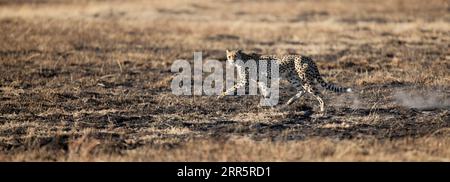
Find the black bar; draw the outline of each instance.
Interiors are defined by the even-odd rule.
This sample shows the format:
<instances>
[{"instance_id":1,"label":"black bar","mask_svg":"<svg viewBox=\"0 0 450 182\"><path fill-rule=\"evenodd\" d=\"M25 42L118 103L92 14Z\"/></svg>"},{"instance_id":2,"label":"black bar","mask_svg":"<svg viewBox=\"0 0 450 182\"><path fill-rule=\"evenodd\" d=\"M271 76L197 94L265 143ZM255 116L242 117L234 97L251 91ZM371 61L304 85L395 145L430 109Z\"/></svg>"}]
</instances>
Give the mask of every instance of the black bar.
<instances>
[{"instance_id":1,"label":"black bar","mask_svg":"<svg viewBox=\"0 0 450 182\"><path fill-rule=\"evenodd\" d=\"M359 176L365 176L374 179L383 180L388 175L393 175L411 178L422 177L450 177L450 167L449 163L423 163L371 162L367 163L351 162L318 163L308 162L297 163L291 162L286 163L276 162L258 162L254 163L250 162L196 162L192 163L184 162L175 162L137 163L125 162L113 163L109 162L101 163L62 163L64 162L52 163L0 163L0 174L3 176L11 175L17 177L28 176L49 178L47 177L65 177L69 176L73 179L83 179L83 176L89 176L104 177L114 179L151 179L157 177L167 179L200 179L205 180L247 178L270 178L274 179L281 178L312 178L319 179L332 177L335 178L344 178ZM189 169L197 169L199 176L187 177L188 173ZM201 169L210 169L209 177L204 176ZM259 170L258 175L256 172L249 174L250 169ZM183 176L178 176L181 168L183 172ZM240 168L241 173L236 172ZM226 173L228 176L221 176ZM232 168L233 172L229 173Z\"/></svg>"}]
</instances>

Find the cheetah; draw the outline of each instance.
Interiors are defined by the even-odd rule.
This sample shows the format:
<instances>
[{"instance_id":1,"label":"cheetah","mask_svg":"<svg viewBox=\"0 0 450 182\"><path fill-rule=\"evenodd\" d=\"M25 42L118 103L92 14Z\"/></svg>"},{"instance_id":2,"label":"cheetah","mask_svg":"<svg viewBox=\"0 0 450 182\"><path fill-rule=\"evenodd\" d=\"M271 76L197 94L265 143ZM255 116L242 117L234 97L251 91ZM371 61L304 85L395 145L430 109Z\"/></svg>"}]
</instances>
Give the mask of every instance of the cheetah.
<instances>
[{"instance_id":1,"label":"cheetah","mask_svg":"<svg viewBox=\"0 0 450 182\"><path fill-rule=\"evenodd\" d=\"M254 60L257 65L257 70L259 67L260 60L266 60L268 64L278 64L280 78L285 79L297 89L297 93L288 100L282 107L290 105L297 100L306 92L312 95L320 104L320 113L325 113L325 104L322 98L323 96L315 86L317 81L323 88L336 92L352 92L352 88L347 88L341 87L325 82L313 60L309 57L301 55L287 55L279 57L280 56L270 55L247 54L240 50L226 50L227 61L237 68L239 79L235 85L219 95L218 99L235 92L239 88L243 86L248 86L248 81L256 81L263 96L267 96L267 87L256 80L249 80L248 70L236 64L236 60L242 60L244 63L249 60ZM270 66L268 66L268 78L270 81Z\"/></svg>"}]
</instances>

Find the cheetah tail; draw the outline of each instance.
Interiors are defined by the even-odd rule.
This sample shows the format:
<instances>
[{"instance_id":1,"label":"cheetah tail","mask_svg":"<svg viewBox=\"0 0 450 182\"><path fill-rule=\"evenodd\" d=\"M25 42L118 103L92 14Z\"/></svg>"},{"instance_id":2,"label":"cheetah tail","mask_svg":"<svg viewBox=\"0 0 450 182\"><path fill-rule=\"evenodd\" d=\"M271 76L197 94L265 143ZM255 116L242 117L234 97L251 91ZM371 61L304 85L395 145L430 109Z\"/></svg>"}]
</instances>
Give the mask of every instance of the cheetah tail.
<instances>
[{"instance_id":1,"label":"cheetah tail","mask_svg":"<svg viewBox=\"0 0 450 182\"><path fill-rule=\"evenodd\" d=\"M320 76L318 79L317 77L317 80L323 88L336 92L340 93L344 92L348 92L348 93L352 92L352 89L350 88L346 88L334 85L335 84L328 83L324 81Z\"/></svg>"}]
</instances>

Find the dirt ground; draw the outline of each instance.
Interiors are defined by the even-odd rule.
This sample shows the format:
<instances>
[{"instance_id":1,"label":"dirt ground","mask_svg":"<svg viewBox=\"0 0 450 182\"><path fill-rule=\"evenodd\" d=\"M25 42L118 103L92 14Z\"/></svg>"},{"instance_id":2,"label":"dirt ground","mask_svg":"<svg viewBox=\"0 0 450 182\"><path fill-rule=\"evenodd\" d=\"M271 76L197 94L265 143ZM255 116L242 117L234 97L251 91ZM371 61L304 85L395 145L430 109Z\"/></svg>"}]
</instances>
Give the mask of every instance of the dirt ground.
<instances>
[{"instance_id":1,"label":"dirt ground","mask_svg":"<svg viewBox=\"0 0 450 182\"><path fill-rule=\"evenodd\" d=\"M370 1L366 0L244 1L227 0L211 1L134 1L0 0L0 161L450 161L450 6L447 0L400 0ZM177 96L171 93L170 84L175 74L170 71L171 64L178 59L193 60L194 51L203 51L203 59L224 59L226 49L236 49L265 54L302 54L310 56L315 60L325 80L354 89L353 94L339 94L325 92L328 114L322 118L311 117L318 109L318 103L308 95L283 111L258 106L259 96L229 96L219 100L212 96ZM281 89L282 103L296 92L284 82Z\"/></svg>"}]
</instances>

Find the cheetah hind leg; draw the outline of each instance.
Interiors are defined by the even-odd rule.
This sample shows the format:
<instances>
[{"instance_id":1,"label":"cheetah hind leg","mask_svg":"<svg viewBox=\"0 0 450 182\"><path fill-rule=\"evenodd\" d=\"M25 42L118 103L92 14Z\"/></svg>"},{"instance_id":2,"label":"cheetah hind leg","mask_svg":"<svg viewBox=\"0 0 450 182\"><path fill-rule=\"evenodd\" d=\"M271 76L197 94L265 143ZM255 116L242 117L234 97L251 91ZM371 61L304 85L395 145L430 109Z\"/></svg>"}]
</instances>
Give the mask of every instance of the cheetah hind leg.
<instances>
[{"instance_id":1,"label":"cheetah hind leg","mask_svg":"<svg viewBox=\"0 0 450 182\"><path fill-rule=\"evenodd\" d=\"M304 91L300 90L292 97L284 104L283 104L276 108L276 110L281 111L285 110L286 108L300 98L304 93Z\"/></svg>"},{"instance_id":2,"label":"cheetah hind leg","mask_svg":"<svg viewBox=\"0 0 450 182\"><path fill-rule=\"evenodd\" d=\"M297 93L288 100L284 105L280 106L279 110L280 109L283 109L290 105L296 101L305 93L303 87L302 89L301 80L299 78L295 77L291 77L287 79L291 84L292 85L297 89Z\"/></svg>"},{"instance_id":3,"label":"cheetah hind leg","mask_svg":"<svg viewBox=\"0 0 450 182\"><path fill-rule=\"evenodd\" d=\"M288 106L290 105L297 100L302 96L304 92L301 90L299 91L284 104L284 106Z\"/></svg>"},{"instance_id":4,"label":"cheetah hind leg","mask_svg":"<svg viewBox=\"0 0 450 182\"><path fill-rule=\"evenodd\" d=\"M292 85L296 88L297 92L294 96L289 99L284 105L284 106L288 106L290 105L299 99L304 93L304 89L303 89L301 84L301 80L296 77L292 77L287 80L292 84L290 85Z\"/></svg>"},{"instance_id":5,"label":"cheetah hind leg","mask_svg":"<svg viewBox=\"0 0 450 182\"><path fill-rule=\"evenodd\" d=\"M325 110L325 104L322 98L322 96L318 90L314 87L309 85L306 85L305 88L306 91L307 89L307 92L313 95L319 103L320 105L320 114L319 112L318 116L321 117L325 116L326 111Z\"/></svg>"}]
</instances>

